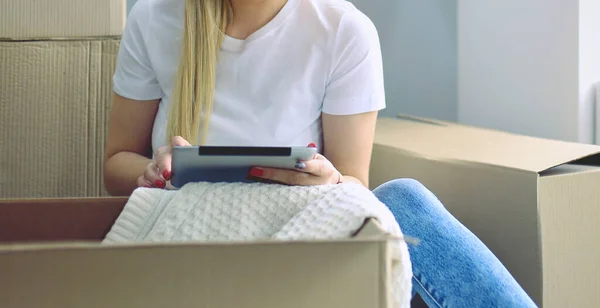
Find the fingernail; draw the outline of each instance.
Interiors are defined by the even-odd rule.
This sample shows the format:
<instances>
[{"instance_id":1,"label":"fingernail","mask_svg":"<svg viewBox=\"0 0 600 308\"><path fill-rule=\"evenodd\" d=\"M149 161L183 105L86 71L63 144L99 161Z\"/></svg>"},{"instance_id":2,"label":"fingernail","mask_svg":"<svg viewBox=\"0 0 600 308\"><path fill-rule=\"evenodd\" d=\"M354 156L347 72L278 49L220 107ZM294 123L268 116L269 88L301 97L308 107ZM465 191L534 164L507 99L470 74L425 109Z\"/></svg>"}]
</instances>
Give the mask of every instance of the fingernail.
<instances>
[{"instance_id":1,"label":"fingernail","mask_svg":"<svg viewBox=\"0 0 600 308\"><path fill-rule=\"evenodd\" d=\"M303 162L298 162L295 164L295 168L298 169L304 169L306 168L306 164Z\"/></svg>"},{"instance_id":2,"label":"fingernail","mask_svg":"<svg viewBox=\"0 0 600 308\"><path fill-rule=\"evenodd\" d=\"M159 188L165 188L166 184L165 182L161 180L157 180L155 183L155 185Z\"/></svg>"},{"instance_id":3,"label":"fingernail","mask_svg":"<svg viewBox=\"0 0 600 308\"><path fill-rule=\"evenodd\" d=\"M151 185L146 185L143 187L148 188L152 188Z\"/></svg>"},{"instance_id":4,"label":"fingernail","mask_svg":"<svg viewBox=\"0 0 600 308\"><path fill-rule=\"evenodd\" d=\"M170 180L171 178L171 172L170 172L166 170L164 171L163 172L163 178L166 180Z\"/></svg>"},{"instance_id":5,"label":"fingernail","mask_svg":"<svg viewBox=\"0 0 600 308\"><path fill-rule=\"evenodd\" d=\"M316 148L317 147L315 143L311 143L307 146L310 148Z\"/></svg>"},{"instance_id":6,"label":"fingernail","mask_svg":"<svg viewBox=\"0 0 600 308\"><path fill-rule=\"evenodd\" d=\"M254 167L250 170L249 174L252 176L257 177L262 177L264 174L264 170L261 169L256 167Z\"/></svg>"}]
</instances>

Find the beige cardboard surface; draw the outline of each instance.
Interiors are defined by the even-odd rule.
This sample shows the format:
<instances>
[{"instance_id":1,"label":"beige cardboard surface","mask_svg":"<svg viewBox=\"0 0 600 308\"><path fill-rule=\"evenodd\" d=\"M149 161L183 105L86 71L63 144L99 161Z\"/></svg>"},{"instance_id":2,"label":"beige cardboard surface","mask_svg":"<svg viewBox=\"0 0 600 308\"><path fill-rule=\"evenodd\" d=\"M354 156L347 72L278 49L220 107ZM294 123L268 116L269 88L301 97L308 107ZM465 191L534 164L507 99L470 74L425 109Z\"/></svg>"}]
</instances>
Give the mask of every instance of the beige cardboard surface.
<instances>
[{"instance_id":1,"label":"beige cardboard surface","mask_svg":"<svg viewBox=\"0 0 600 308\"><path fill-rule=\"evenodd\" d=\"M124 27L126 15L126 0L2 0L0 4L0 40L19 40L57 38L76 38L100 36L121 36Z\"/></svg>"},{"instance_id":2,"label":"beige cardboard surface","mask_svg":"<svg viewBox=\"0 0 600 308\"><path fill-rule=\"evenodd\" d=\"M600 183L600 170L597 166L584 168L568 165L544 171L548 168L591 155L588 161L593 162L600 151L600 147L559 142L514 135L430 120L429 119L379 119L371 165L371 183L373 187L396 178L415 178L435 193L449 210L455 216L472 231L493 251L540 306L549 307L600 307L600 292L597 292L600 274L600 243L598 224L600 220L600 190L594 187ZM575 302L582 305L564 305Z\"/></svg>"},{"instance_id":3,"label":"beige cardboard surface","mask_svg":"<svg viewBox=\"0 0 600 308\"><path fill-rule=\"evenodd\" d=\"M112 76L115 66L119 43L118 39L107 38L95 40L15 42L0 42L0 130L0 198L63 197L99 196L103 193L101 165L112 93Z\"/></svg>"},{"instance_id":4,"label":"beige cardboard surface","mask_svg":"<svg viewBox=\"0 0 600 308\"><path fill-rule=\"evenodd\" d=\"M540 232L542 236L542 256L544 284L543 286L544 300L549 302L551 307L600 307L600 195L598 187L600 183L600 172L597 167L568 165L559 167L551 174L539 178L539 213L541 224ZM552 296L557 293L564 296Z\"/></svg>"},{"instance_id":5,"label":"beige cardboard surface","mask_svg":"<svg viewBox=\"0 0 600 308\"><path fill-rule=\"evenodd\" d=\"M292 242L261 242L229 243L143 244L110 246L93 243L66 243L61 241L71 240L96 241L99 234L106 234L126 202L124 198L87 198L83 199L9 200L0 201L0 247L0 307L214 307L233 308L318 307L373 307L390 308L391 256L388 240L375 221L369 219L355 238L336 241ZM41 222L42 226L32 223L25 226L21 224L29 220ZM16 242L47 242L44 244L21 244Z\"/></svg>"},{"instance_id":6,"label":"beige cardboard surface","mask_svg":"<svg viewBox=\"0 0 600 308\"><path fill-rule=\"evenodd\" d=\"M145 307L216 307L231 308L238 307L261 308L298 307L322 308L337 307L361 308L368 307L389 307L384 293L389 289L381 275L389 271L390 262L386 258L386 241L358 241L288 243L280 244L265 243L216 245L183 245L139 246L100 248L96 246L68 247L48 249L21 249L17 251L0 251L0 288L3 294L0 298L0 307L74 307Z\"/></svg>"}]
</instances>

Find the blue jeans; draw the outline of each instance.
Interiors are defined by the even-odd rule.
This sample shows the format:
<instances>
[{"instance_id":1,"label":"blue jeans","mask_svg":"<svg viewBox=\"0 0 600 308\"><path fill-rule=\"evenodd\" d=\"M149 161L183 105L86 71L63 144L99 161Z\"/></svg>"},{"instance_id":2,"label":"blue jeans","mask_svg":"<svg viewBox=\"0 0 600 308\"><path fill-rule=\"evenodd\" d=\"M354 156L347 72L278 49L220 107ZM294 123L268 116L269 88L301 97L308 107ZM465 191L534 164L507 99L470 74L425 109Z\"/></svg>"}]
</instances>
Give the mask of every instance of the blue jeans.
<instances>
[{"instance_id":1,"label":"blue jeans","mask_svg":"<svg viewBox=\"0 0 600 308\"><path fill-rule=\"evenodd\" d=\"M417 181L408 179L401 179L386 183L374 190L375 195L390 208L405 235L420 239L420 243L414 246L408 245L413 268L413 294L418 293L429 307L537 307L534 303L492 252L472 233L448 212L434 194Z\"/></svg>"}]
</instances>

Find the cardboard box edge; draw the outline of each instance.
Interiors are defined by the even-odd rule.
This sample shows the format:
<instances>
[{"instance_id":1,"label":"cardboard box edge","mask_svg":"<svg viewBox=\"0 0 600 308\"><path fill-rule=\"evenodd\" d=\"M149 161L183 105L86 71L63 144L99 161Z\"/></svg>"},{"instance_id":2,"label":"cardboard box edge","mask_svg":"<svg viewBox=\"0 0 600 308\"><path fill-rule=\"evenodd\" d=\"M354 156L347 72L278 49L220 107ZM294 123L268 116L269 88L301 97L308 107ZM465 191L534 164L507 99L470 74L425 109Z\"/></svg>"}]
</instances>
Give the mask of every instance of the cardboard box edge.
<instances>
[{"instance_id":1,"label":"cardboard box edge","mask_svg":"<svg viewBox=\"0 0 600 308\"><path fill-rule=\"evenodd\" d=\"M514 168L497 164L488 164L466 160L442 159L429 155L422 155L413 151L409 151L405 149L401 149L388 145L373 143L376 145L385 146L414 157L419 157L433 161L453 163L463 164L482 165L509 170L541 174L546 171L561 165L573 163L582 160L588 159L600 154L600 149L586 151L587 154L574 157L569 160L561 160L559 162L540 170ZM446 127L463 127L482 131L509 134L518 137L534 138L540 140L544 140L548 142L554 142L564 144L568 144L582 146L588 146L583 144L530 136L512 133L494 129L466 125L458 123L426 118L399 113L394 117L385 117L379 119L396 120L402 120L419 122L423 124L436 125Z\"/></svg>"}]
</instances>

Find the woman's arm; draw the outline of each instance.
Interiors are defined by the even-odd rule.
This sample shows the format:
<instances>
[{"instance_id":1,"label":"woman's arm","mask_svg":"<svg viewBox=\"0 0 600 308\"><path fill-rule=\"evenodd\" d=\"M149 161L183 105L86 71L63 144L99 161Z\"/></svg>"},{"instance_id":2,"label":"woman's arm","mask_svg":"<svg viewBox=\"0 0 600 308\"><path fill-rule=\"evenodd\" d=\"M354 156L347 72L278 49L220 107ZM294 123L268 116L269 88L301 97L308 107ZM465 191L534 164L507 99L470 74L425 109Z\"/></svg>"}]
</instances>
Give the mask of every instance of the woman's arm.
<instances>
[{"instance_id":1,"label":"woman's arm","mask_svg":"<svg viewBox=\"0 0 600 308\"><path fill-rule=\"evenodd\" d=\"M377 111L368 112L350 115L337 115L323 114L322 119L324 142L324 155L317 154L314 159L297 163L295 170L258 167L251 168L250 176L260 178L282 183L305 186L331 184L342 182L355 182L368 187L369 183L369 170L377 115Z\"/></svg>"},{"instance_id":2,"label":"woman's arm","mask_svg":"<svg viewBox=\"0 0 600 308\"><path fill-rule=\"evenodd\" d=\"M352 115L333 115L323 114L322 119L324 142L324 155L335 167L343 175L342 182L356 182L368 187L369 183L369 171L372 152L376 122L378 111L370 112Z\"/></svg>"},{"instance_id":3,"label":"woman's arm","mask_svg":"<svg viewBox=\"0 0 600 308\"><path fill-rule=\"evenodd\" d=\"M356 182L368 187L369 183L369 170L378 110L385 108L385 97L382 59L378 35L375 27L365 14L358 12L345 14L340 21L337 34L331 50L333 59L324 98L322 104L323 156L318 155L312 160L299 164L296 171L267 168L255 168L250 171L252 176L294 185L309 185L332 184L339 182Z\"/></svg>"},{"instance_id":4,"label":"woman's arm","mask_svg":"<svg viewBox=\"0 0 600 308\"><path fill-rule=\"evenodd\" d=\"M158 109L159 100L143 101L131 100L115 94L110 119L109 131L105 149L104 164L104 180L107 191L113 196L129 196L137 186L137 180L144 172L151 161L152 151L151 140L153 125Z\"/></svg>"}]
</instances>

